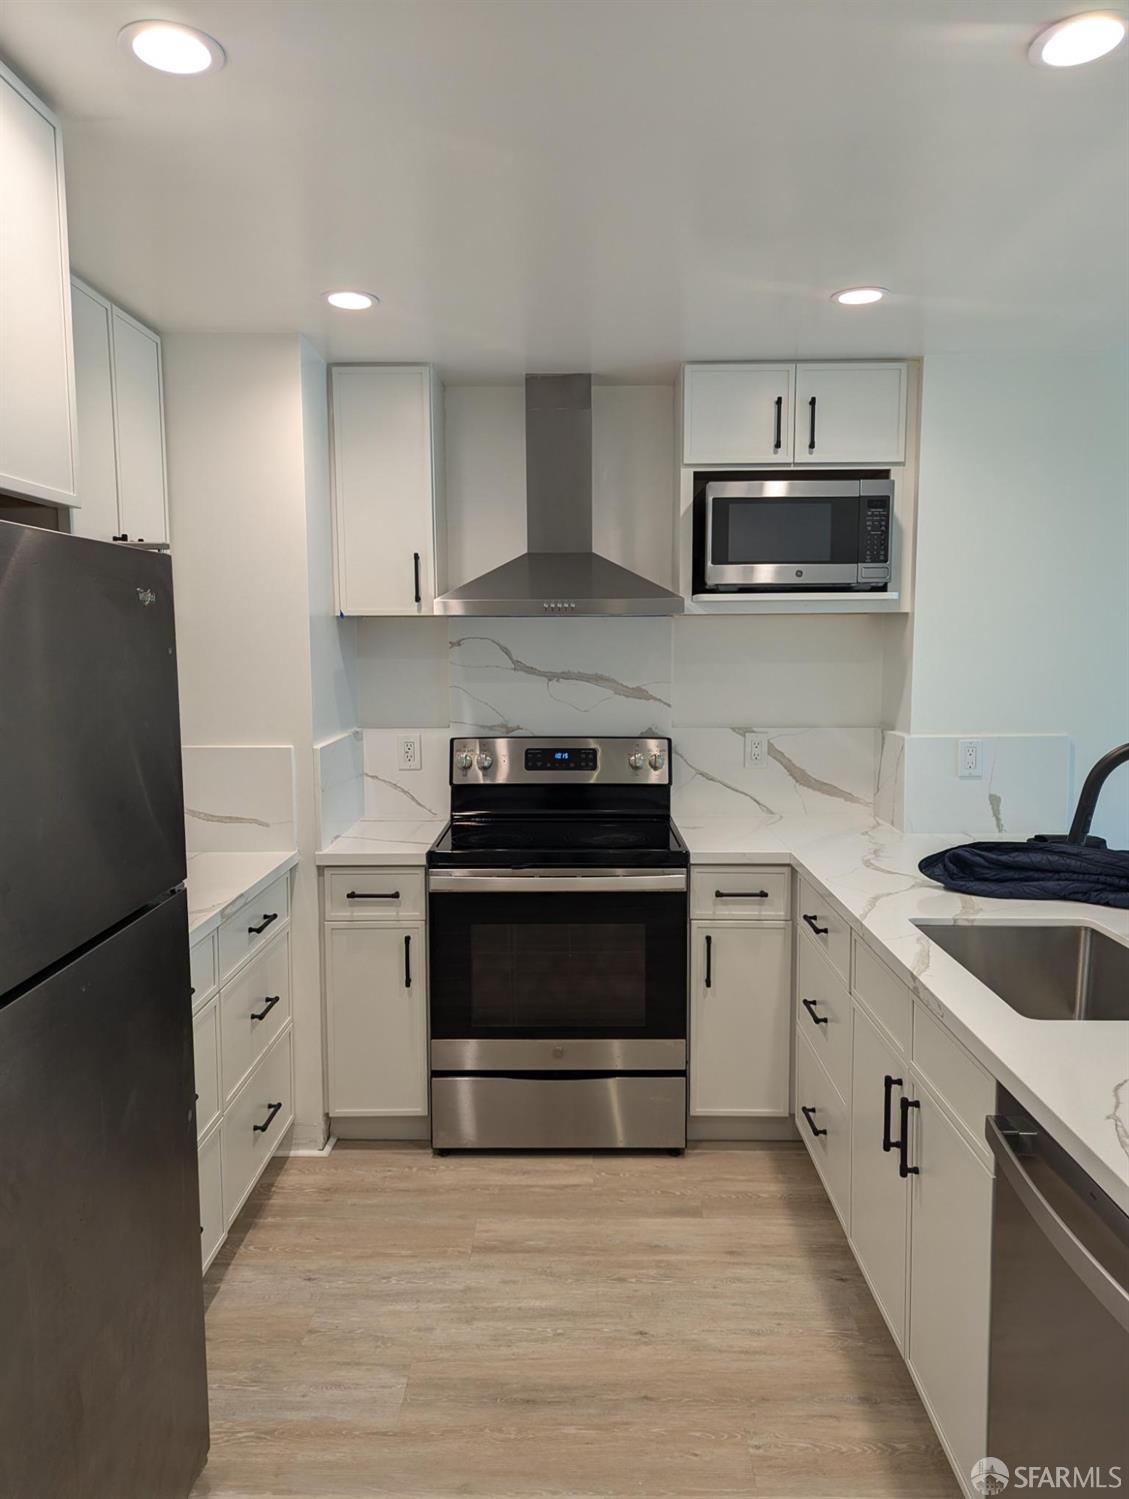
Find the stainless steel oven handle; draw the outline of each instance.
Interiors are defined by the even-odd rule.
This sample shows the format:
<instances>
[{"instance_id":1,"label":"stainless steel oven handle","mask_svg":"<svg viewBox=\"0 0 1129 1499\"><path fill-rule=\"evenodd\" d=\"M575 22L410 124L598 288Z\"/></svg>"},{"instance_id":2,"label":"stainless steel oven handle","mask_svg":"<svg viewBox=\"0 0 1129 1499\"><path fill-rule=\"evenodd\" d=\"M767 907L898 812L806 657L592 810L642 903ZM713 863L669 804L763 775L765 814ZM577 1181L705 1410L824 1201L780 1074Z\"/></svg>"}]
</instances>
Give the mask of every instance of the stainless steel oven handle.
<instances>
[{"instance_id":1,"label":"stainless steel oven handle","mask_svg":"<svg viewBox=\"0 0 1129 1499\"><path fill-rule=\"evenodd\" d=\"M1125 1331L1129 1333L1129 1293L1091 1253L1045 1198L1023 1167L1021 1159L1012 1148L997 1117L987 1116L985 1129L987 1140L1000 1169L1035 1224L1086 1288Z\"/></svg>"},{"instance_id":2,"label":"stainless steel oven handle","mask_svg":"<svg viewBox=\"0 0 1129 1499\"><path fill-rule=\"evenodd\" d=\"M555 871L511 873L467 872L433 872L429 879L429 890L434 893L504 894L509 893L634 893L638 892L665 893L684 891L688 886L685 870L658 871L643 873L636 871L612 871L604 869L597 873L563 873Z\"/></svg>"}]
</instances>

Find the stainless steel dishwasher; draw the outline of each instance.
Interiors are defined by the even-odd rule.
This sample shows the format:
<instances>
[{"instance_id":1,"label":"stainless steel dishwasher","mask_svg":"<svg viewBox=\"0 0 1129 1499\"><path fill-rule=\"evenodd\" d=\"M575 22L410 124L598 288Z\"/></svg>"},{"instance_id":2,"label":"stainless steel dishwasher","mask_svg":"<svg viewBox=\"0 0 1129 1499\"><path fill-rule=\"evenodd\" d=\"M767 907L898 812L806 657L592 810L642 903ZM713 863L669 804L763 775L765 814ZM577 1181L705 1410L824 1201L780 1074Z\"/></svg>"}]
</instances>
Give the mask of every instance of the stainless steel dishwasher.
<instances>
[{"instance_id":1,"label":"stainless steel dishwasher","mask_svg":"<svg viewBox=\"0 0 1129 1499\"><path fill-rule=\"evenodd\" d=\"M997 1162L994 1197L988 1435L989 1454L1010 1467L1058 1470L1054 1492L1072 1494L1129 1485L1129 1217L1089 1178L1059 1144L1002 1088L996 1117L987 1119L987 1136Z\"/></svg>"}]
</instances>

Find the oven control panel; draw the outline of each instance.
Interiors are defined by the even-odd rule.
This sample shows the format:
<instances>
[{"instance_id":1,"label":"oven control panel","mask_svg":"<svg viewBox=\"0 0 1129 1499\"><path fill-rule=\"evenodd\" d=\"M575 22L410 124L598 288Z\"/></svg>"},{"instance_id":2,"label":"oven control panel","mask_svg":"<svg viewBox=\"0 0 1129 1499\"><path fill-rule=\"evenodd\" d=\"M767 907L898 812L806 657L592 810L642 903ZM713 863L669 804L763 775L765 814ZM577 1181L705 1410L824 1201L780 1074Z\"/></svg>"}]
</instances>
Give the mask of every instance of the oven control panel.
<instances>
[{"instance_id":1,"label":"oven control panel","mask_svg":"<svg viewBox=\"0 0 1129 1499\"><path fill-rule=\"evenodd\" d=\"M451 740L450 785L559 784L564 781L610 785L670 785L671 740L654 737L578 738L564 737L549 739L516 737L458 738Z\"/></svg>"}]
</instances>

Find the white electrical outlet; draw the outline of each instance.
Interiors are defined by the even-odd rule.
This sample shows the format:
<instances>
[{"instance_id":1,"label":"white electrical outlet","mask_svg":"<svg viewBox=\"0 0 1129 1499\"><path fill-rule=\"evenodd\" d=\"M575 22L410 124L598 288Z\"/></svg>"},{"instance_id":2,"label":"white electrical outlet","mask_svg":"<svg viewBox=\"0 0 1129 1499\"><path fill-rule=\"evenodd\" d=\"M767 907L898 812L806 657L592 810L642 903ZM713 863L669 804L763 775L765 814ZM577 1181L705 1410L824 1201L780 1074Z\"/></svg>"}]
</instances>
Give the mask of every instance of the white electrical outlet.
<instances>
[{"instance_id":1,"label":"white electrical outlet","mask_svg":"<svg viewBox=\"0 0 1129 1499\"><path fill-rule=\"evenodd\" d=\"M768 736L763 734L746 733L744 737L745 755L745 767L750 768L764 768L768 762Z\"/></svg>"},{"instance_id":2,"label":"white electrical outlet","mask_svg":"<svg viewBox=\"0 0 1129 1499\"><path fill-rule=\"evenodd\" d=\"M958 778L973 779L981 778L983 774L983 741L979 739L960 739L958 743Z\"/></svg>"},{"instance_id":3,"label":"white electrical outlet","mask_svg":"<svg viewBox=\"0 0 1129 1499\"><path fill-rule=\"evenodd\" d=\"M397 757L398 769L405 771L412 771L420 769L421 763L421 743L419 735L405 735L397 738Z\"/></svg>"}]
</instances>

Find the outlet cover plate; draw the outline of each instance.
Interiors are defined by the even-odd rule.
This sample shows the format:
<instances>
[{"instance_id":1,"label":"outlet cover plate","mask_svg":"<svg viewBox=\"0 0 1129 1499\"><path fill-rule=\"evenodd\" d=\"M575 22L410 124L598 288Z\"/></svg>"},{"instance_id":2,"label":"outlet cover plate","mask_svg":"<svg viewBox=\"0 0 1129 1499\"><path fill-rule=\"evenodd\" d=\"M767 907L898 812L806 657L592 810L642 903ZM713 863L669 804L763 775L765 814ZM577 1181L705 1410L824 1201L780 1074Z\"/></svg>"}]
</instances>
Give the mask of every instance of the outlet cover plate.
<instances>
[{"instance_id":1,"label":"outlet cover plate","mask_svg":"<svg viewBox=\"0 0 1129 1499\"><path fill-rule=\"evenodd\" d=\"M419 770L421 766L421 737L417 734L397 737L397 766L400 771L410 771Z\"/></svg>"},{"instance_id":2,"label":"outlet cover plate","mask_svg":"<svg viewBox=\"0 0 1129 1499\"><path fill-rule=\"evenodd\" d=\"M746 768L760 769L766 766L769 758L768 751L768 736L764 734L752 733L746 733L744 737L745 759Z\"/></svg>"},{"instance_id":3,"label":"outlet cover plate","mask_svg":"<svg viewBox=\"0 0 1129 1499\"><path fill-rule=\"evenodd\" d=\"M980 779L983 775L983 741L979 739L960 739L958 743L958 777L964 779Z\"/></svg>"}]
</instances>

